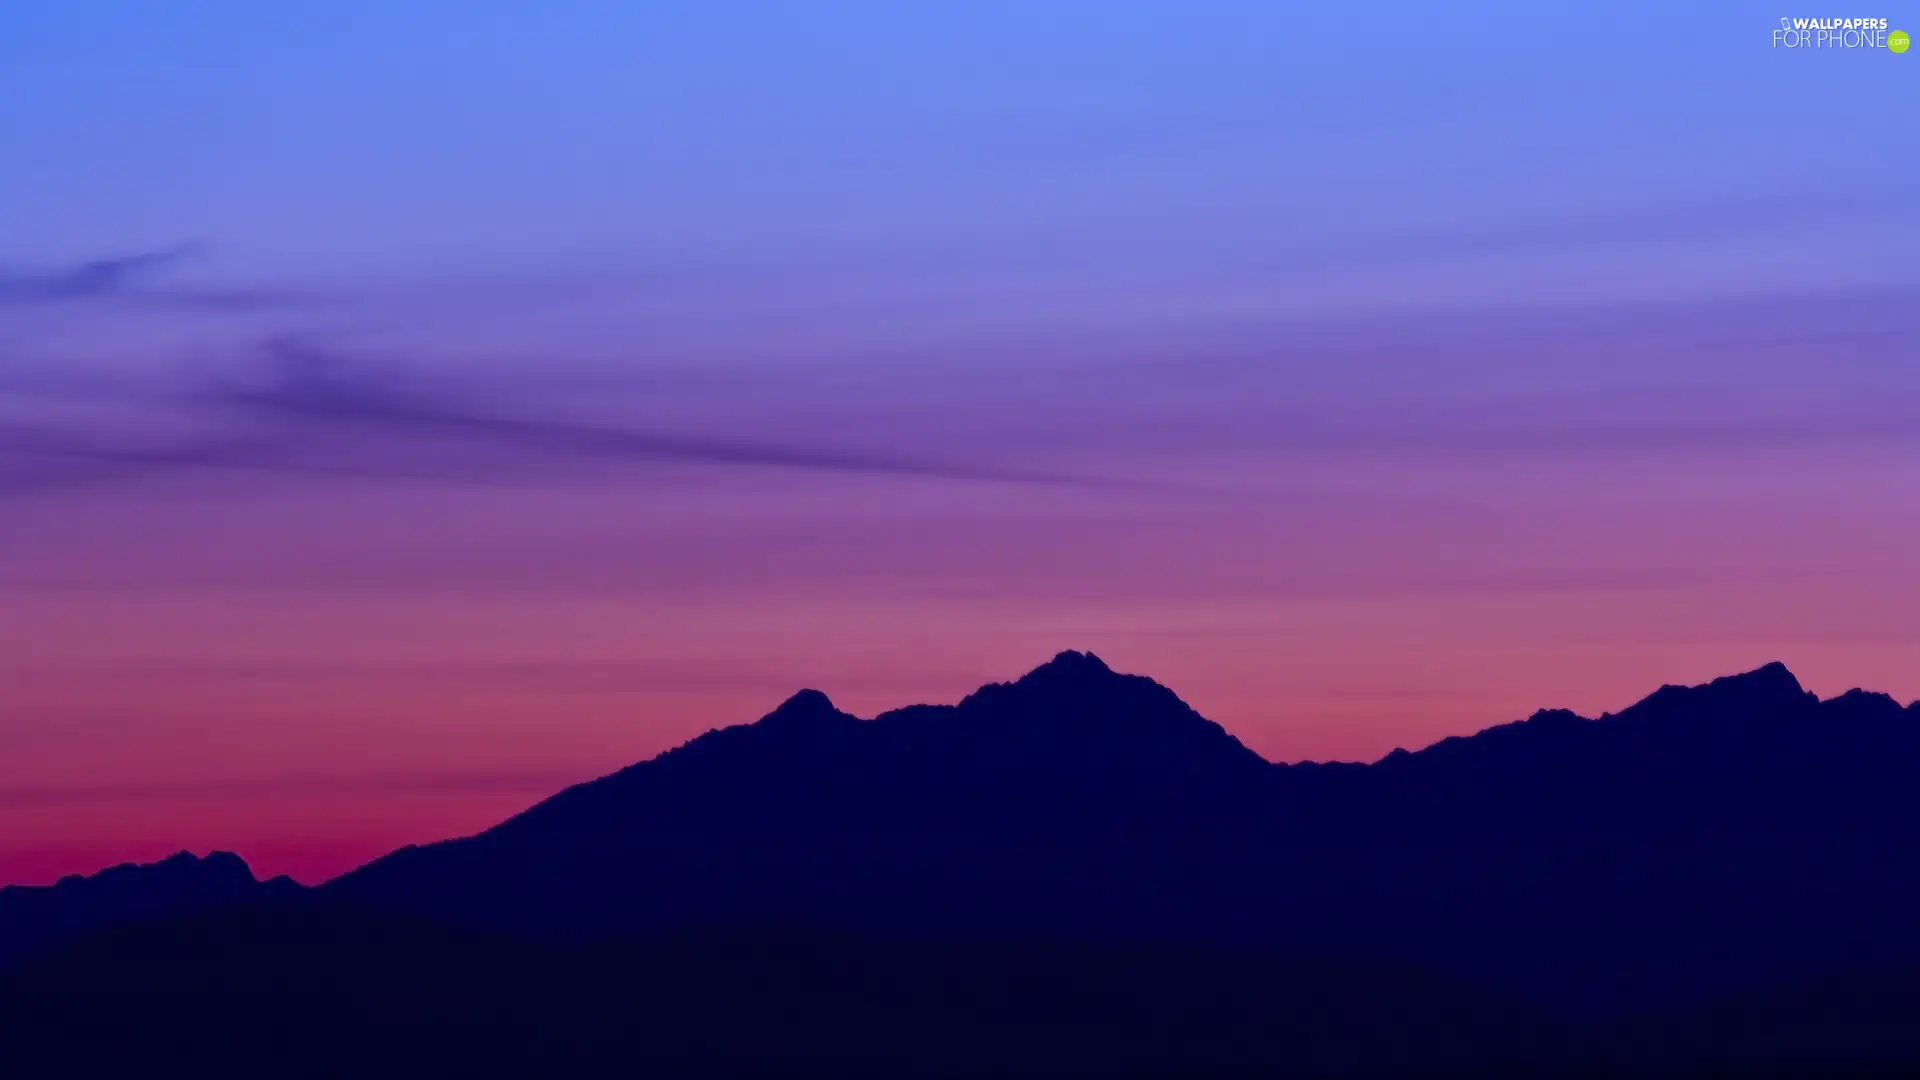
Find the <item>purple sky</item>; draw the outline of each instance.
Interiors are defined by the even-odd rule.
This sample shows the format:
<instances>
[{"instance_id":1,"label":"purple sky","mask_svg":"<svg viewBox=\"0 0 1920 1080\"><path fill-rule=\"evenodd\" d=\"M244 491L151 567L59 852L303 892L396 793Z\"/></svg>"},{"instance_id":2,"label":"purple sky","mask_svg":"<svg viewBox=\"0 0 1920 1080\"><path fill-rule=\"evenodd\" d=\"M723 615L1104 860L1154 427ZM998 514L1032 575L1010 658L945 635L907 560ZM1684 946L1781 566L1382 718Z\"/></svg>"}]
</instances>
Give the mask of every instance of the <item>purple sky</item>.
<instances>
[{"instance_id":1,"label":"purple sky","mask_svg":"<svg viewBox=\"0 0 1920 1080\"><path fill-rule=\"evenodd\" d=\"M765 711L803 684L864 715L913 700L948 700L1074 647L1159 678L1270 758L1366 758L1561 705L1599 713L1652 689L1782 659L1823 695L1858 685L1920 696L1920 235L1911 227L1920 163L1910 131L1920 60L1879 50L1778 51L1768 40L1781 12L1745 5L1478 6L1205 4L625 5L154 4L14 5L0 15L0 881L36 879L186 847L236 847L262 869L319 878L397 844L475 830L559 787ZM1884 14L1917 30L1911 3Z\"/></svg>"}]
</instances>

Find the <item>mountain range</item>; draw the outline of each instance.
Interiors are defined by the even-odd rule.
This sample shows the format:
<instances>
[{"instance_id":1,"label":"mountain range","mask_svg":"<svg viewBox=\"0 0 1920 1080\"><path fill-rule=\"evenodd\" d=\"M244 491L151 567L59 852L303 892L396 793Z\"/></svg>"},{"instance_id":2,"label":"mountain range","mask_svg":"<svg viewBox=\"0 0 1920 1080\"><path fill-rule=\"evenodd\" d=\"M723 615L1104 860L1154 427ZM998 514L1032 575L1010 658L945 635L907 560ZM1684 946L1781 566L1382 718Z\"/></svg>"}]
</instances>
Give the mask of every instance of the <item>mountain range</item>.
<instances>
[{"instance_id":1,"label":"mountain range","mask_svg":"<svg viewBox=\"0 0 1920 1080\"><path fill-rule=\"evenodd\" d=\"M234 856L182 857L34 889L0 889L0 990L26 1015L105 987L181 978L196 941L288 953L284 973L314 966L313 939L392 942L384 956L515 955L548 982L601 988L687 1033L710 1023L655 999L715 965L778 983L798 969L743 961L736 929L715 937L688 927L775 927L781 955L855 957L865 976L833 983L855 1014L882 999L888 1024L951 1044L953 1019L922 999L990 983L990 955L1042 982L1087 967L1139 992L1075 1016L1104 1030L1144 1008L1165 1023L1125 1022L1161 1049L1105 1054L1126 1041L1040 1037L1030 1026L982 1027L980 1070L1021 1056L1107 1069L1122 1058L1161 1069L1288 1062L1378 1067L1566 1055L1583 1039L1669 1061L1770 1044L1795 1061L1905 1045L1899 1014L1879 1017L1870 1003L1920 987L1920 745L1920 706L1857 690L1822 701L1777 663L1694 687L1664 687L1622 712L1591 719L1557 710L1367 764L1270 764L1151 679L1115 673L1091 654L1065 652L1014 682L986 686L954 706L917 705L861 720L807 689L756 722L711 732L655 758L561 792L479 835L399 850L316 888L256 880ZM1330 987L1322 1012L1351 1038L1320 1043L1274 1018L1308 986ZM1209 1027L1168 997L1163 980L1206 981L1209 1016L1246 1005L1240 1027ZM1340 1056L1388 1031L1420 1032L1412 1058ZM762 994L730 991L725 1007L742 1016L792 1008ZM647 957L650 975L631 985L606 966L610 956ZM888 967L907 948L922 950L924 986ZM1846 999L1855 1006L1793 1035L1794 1023ZM1462 1004L1444 1039L1430 1024L1443 1001ZM1593 1035L1597 1017L1641 1016L1631 1026ZM1199 1045L1247 1047L1245 1054L1194 1058ZM273 999L244 978L247 1002ZM913 991L876 997L876 980ZM399 965L370 958L347 974Z\"/></svg>"}]
</instances>

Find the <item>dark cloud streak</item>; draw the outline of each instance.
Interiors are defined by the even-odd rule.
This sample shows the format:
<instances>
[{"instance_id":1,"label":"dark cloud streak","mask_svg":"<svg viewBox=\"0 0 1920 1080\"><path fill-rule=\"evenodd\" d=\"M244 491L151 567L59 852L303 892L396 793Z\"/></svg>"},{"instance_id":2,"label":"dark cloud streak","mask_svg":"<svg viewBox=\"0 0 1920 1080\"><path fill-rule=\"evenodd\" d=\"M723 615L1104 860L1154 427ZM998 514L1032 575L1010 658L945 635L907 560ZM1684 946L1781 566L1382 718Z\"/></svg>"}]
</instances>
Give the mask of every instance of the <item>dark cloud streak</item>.
<instances>
[{"instance_id":1,"label":"dark cloud streak","mask_svg":"<svg viewBox=\"0 0 1920 1080\"><path fill-rule=\"evenodd\" d=\"M569 419L523 415L473 407L444 394L438 396L354 372L347 362L307 345L283 339L269 345L269 353L278 363L280 377L263 388L223 387L214 399L266 418L382 436L448 439L527 453L617 463L661 462L918 476L934 478L1030 483L1082 483L1086 482L1043 473L941 461L879 451L830 449L712 437L678 435L591 424Z\"/></svg>"},{"instance_id":2,"label":"dark cloud streak","mask_svg":"<svg viewBox=\"0 0 1920 1080\"><path fill-rule=\"evenodd\" d=\"M959 481L1080 486L1121 486L1062 475L884 451L664 432L586 422L572 417L507 408L511 388L494 387L483 400L454 386L399 379L391 369L371 367L288 338L269 343L264 377L222 379L205 392L146 404L191 422L194 434L144 441L93 434L81 428L0 424L0 493L17 495L196 471L246 471L350 477L486 481L559 468L677 465L906 477Z\"/></svg>"},{"instance_id":3,"label":"dark cloud streak","mask_svg":"<svg viewBox=\"0 0 1920 1080\"><path fill-rule=\"evenodd\" d=\"M198 249L184 244L162 249L88 261L74 266L26 272L0 273L0 300L19 303L52 302L91 299L120 294L139 283L141 279L191 256Z\"/></svg>"},{"instance_id":4,"label":"dark cloud streak","mask_svg":"<svg viewBox=\"0 0 1920 1080\"><path fill-rule=\"evenodd\" d=\"M202 253L199 243L183 243L164 248L86 261L75 265L18 270L0 269L0 307L29 308L108 303L138 307L209 312L244 311L284 306L308 299L292 292L245 288L221 288L154 284L152 279Z\"/></svg>"}]
</instances>

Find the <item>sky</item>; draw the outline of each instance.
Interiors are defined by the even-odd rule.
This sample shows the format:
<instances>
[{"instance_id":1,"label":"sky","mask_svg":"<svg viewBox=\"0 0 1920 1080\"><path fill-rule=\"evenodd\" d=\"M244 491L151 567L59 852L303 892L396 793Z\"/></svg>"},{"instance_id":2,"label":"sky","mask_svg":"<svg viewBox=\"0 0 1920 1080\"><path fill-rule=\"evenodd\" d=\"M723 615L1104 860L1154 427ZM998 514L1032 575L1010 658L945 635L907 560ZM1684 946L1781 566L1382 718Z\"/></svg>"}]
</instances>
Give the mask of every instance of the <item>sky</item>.
<instances>
[{"instance_id":1,"label":"sky","mask_svg":"<svg viewBox=\"0 0 1920 1080\"><path fill-rule=\"evenodd\" d=\"M1654 690L1782 660L1822 696L1859 686L1920 698L1920 235L1919 54L1773 47L1783 9L1748 4L802 3L103 3L0 6L0 882L35 882L180 850L236 849L260 871L318 881L398 845L475 832L559 789L764 712L808 685L857 715L960 696L1074 647L1162 681L1269 759L1369 759L1560 706L1598 715ZM1920 5L1848 13L1920 32Z\"/></svg>"}]
</instances>

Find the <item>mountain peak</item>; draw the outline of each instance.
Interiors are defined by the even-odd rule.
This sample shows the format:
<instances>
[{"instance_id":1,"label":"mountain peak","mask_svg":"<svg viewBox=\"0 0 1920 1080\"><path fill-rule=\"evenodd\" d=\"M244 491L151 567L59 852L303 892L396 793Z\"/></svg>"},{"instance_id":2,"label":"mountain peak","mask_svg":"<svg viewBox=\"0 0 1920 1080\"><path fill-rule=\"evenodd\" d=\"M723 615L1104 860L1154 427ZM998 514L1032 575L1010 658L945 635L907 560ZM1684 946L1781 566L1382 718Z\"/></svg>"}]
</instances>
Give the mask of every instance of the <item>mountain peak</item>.
<instances>
[{"instance_id":1,"label":"mountain peak","mask_svg":"<svg viewBox=\"0 0 1920 1080\"><path fill-rule=\"evenodd\" d=\"M69 889L112 886L129 882L216 880L253 884L256 880L251 869L241 856L229 851L212 851L203 857L185 849L150 863L123 863L103 869L91 875L72 874L61 878L54 887Z\"/></svg>"},{"instance_id":2,"label":"mountain peak","mask_svg":"<svg viewBox=\"0 0 1920 1080\"><path fill-rule=\"evenodd\" d=\"M1080 682L1114 676L1113 670L1093 653L1067 650L1059 653L1047 662L1034 669L1020 679L1020 684L1035 681L1070 681Z\"/></svg>"},{"instance_id":3,"label":"mountain peak","mask_svg":"<svg viewBox=\"0 0 1920 1080\"><path fill-rule=\"evenodd\" d=\"M954 708L954 715L964 721L969 754L990 750L1025 770L1047 766L1063 777L1118 769L1130 777L1124 784L1148 787L1163 783L1201 783L1195 777L1239 776L1252 769L1263 773L1271 766L1217 725L1196 713L1172 691L1146 676L1117 673L1093 653L1067 650L1012 682L985 685Z\"/></svg>"},{"instance_id":4,"label":"mountain peak","mask_svg":"<svg viewBox=\"0 0 1920 1080\"><path fill-rule=\"evenodd\" d=\"M815 738L828 731L838 730L842 724L858 720L839 710L824 692L810 687L796 692L774 710L756 723L741 729L777 733L787 737Z\"/></svg>"},{"instance_id":5,"label":"mountain peak","mask_svg":"<svg viewBox=\"0 0 1920 1080\"><path fill-rule=\"evenodd\" d=\"M1717 702L1729 707L1753 710L1794 709L1818 703L1817 695L1807 692L1785 664L1775 661L1747 672L1717 678L1697 690L1700 697Z\"/></svg>"},{"instance_id":6,"label":"mountain peak","mask_svg":"<svg viewBox=\"0 0 1920 1080\"><path fill-rule=\"evenodd\" d=\"M1817 695L1807 693L1785 664L1775 661L1746 672L1719 677L1703 685L1690 686L1666 685L1619 715L1662 715L1675 710L1692 715L1703 709L1710 713L1762 715L1794 711L1818 703Z\"/></svg>"},{"instance_id":7,"label":"mountain peak","mask_svg":"<svg viewBox=\"0 0 1920 1080\"><path fill-rule=\"evenodd\" d=\"M805 688L796 692L765 718L771 720L778 718L805 718L837 714L839 710L825 693L817 689Z\"/></svg>"},{"instance_id":8,"label":"mountain peak","mask_svg":"<svg viewBox=\"0 0 1920 1080\"><path fill-rule=\"evenodd\" d=\"M148 864L124 863L87 875L68 875L49 885L0 887L0 967L32 948L70 937L93 926L243 901L298 895L302 888L289 880L270 888L257 880L243 858L231 852L217 850L204 856L182 851Z\"/></svg>"},{"instance_id":9,"label":"mountain peak","mask_svg":"<svg viewBox=\"0 0 1920 1080\"><path fill-rule=\"evenodd\" d=\"M1148 677L1116 673L1092 652L1064 651L1010 683L990 683L961 702L960 708L976 715L992 712L1005 718L1020 717L1022 725L1057 725L1072 716L1086 722L1084 733L1105 739L1126 727L1128 721L1154 717L1159 722L1183 728L1189 720L1199 720L1200 726L1216 727L1196 716L1174 693Z\"/></svg>"},{"instance_id":10,"label":"mountain peak","mask_svg":"<svg viewBox=\"0 0 1920 1080\"><path fill-rule=\"evenodd\" d=\"M1708 686L1740 686L1754 689L1781 692L1797 695L1805 693L1804 688L1786 665L1779 661L1772 661L1748 672L1719 678L1712 681Z\"/></svg>"}]
</instances>

